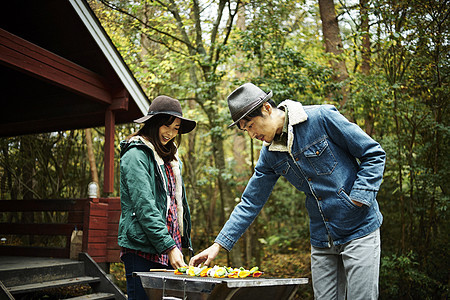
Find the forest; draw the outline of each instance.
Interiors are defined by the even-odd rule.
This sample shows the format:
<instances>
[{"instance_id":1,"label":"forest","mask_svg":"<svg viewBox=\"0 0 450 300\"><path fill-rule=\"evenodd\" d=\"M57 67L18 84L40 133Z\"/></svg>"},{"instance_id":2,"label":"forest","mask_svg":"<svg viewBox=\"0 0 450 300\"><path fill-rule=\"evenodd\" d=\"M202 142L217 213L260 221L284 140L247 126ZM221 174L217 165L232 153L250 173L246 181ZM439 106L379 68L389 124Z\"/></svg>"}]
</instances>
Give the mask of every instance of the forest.
<instances>
[{"instance_id":1,"label":"forest","mask_svg":"<svg viewBox=\"0 0 450 300\"><path fill-rule=\"evenodd\" d=\"M286 99L298 101L305 105L331 104L381 144L387 155L383 182L377 198L384 218L381 233L380 299L448 299L450 268L447 250L449 228L448 211L450 166L449 119L449 0L443 0L196 0L190 1L176 0L90 0L89 4L151 102L157 95L168 95L180 100L185 116L197 121L197 129L182 138L180 149L185 184L192 217L192 242L197 253L211 244L239 199L253 171L262 143L235 128L226 128L231 121L226 101L228 94L244 82L252 82L266 91L273 90L273 99L277 104ZM0 199L50 199L87 197L87 184L94 180L102 184L104 127L4 138L0 138ZM305 196L281 177L263 210L232 251L219 258L217 262L234 266L257 266L273 277L310 277L309 221L305 206ZM119 196L119 142L140 128L137 123L116 126L115 192L101 196ZM298 299L313 299L311 284L298 290ZM122 264L111 265L112 274L124 272Z\"/></svg>"}]
</instances>

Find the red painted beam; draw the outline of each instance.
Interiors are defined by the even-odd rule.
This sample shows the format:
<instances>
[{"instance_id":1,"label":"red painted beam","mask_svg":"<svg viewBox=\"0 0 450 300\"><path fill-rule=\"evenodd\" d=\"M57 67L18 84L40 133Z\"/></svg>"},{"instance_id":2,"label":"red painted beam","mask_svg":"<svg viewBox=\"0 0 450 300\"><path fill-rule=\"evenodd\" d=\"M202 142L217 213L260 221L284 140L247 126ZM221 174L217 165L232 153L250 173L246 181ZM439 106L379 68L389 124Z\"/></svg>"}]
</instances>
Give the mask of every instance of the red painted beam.
<instances>
[{"instance_id":1,"label":"red painted beam","mask_svg":"<svg viewBox=\"0 0 450 300\"><path fill-rule=\"evenodd\" d=\"M98 102L110 105L112 104L111 92L105 81L101 76L66 59L8 32L0 28L0 63L7 65L18 70L32 75L74 92L88 97Z\"/></svg>"}]
</instances>

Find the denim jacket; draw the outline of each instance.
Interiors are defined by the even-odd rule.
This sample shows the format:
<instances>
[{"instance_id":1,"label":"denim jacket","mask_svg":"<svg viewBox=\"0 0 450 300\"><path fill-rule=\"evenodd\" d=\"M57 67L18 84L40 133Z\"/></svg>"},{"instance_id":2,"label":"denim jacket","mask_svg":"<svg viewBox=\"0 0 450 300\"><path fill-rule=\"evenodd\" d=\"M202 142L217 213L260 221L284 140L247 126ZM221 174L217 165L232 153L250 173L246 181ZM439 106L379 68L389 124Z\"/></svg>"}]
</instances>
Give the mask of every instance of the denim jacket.
<instances>
[{"instance_id":1,"label":"denim jacket","mask_svg":"<svg viewBox=\"0 0 450 300\"><path fill-rule=\"evenodd\" d=\"M368 234L380 227L383 219L376 198L383 176L385 160L385 153L381 146L369 136L357 125L350 122L331 105L303 106L298 102L287 100L279 105L288 110L288 139L287 146L264 143L254 173L242 195L240 203L234 209L215 241L229 251L259 213L269 197L278 178L283 175L297 190L306 193L306 206L310 220L310 241L313 246L324 248L345 243ZM362 203L362 207L355 205L352 200Z\"/></svg>"}]
</instances>

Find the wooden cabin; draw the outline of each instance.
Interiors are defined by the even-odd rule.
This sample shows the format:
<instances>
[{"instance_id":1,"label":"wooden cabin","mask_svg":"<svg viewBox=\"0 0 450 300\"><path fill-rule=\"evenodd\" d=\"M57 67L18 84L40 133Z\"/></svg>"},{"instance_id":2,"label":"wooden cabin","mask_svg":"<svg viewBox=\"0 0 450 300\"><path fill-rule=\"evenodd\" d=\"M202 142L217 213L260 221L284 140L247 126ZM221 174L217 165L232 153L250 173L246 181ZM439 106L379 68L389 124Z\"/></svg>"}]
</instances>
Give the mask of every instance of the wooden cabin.
<instances>
[{"instance_id":1,"label":"wooden cabin","mask_svg":"<svg viewBox=\"0 0 450 300\"><path fill-rule=\"evenodd\" d=\"M85 0L4 1L0 10L0 67L1 81L0 137L105 126L105 134L103 194L113 193L114 185L114 132L116 124L128 123L148 112L149 100ZM0 212L63 211L68 214L68 222L64 224L0 224L0 234L59 235L67 236L66 248L19 247L0 244L0 256L30 256L70 258L70 238L75 228L83 231L82 250L90 255L95 262L102 264L119 261L119 249L117 243L117 231L120 212L120 198L94 198L88 199L0 200Z\"/></svg>"}]
</instances>

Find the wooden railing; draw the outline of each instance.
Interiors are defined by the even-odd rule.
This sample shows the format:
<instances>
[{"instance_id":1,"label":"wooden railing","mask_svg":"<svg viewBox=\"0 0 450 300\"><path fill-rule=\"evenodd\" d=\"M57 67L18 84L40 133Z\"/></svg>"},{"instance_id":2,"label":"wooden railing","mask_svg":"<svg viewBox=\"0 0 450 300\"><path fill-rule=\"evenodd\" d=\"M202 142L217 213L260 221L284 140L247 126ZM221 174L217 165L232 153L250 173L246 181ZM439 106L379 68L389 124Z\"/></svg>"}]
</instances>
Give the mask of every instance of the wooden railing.
<instances>
[{"instance_id":1,"label":"wooden railing","mask_svg":"<svg viewBox=\"0 0 450 300\"><path fill-rule=\"evenodd\" d=\"M118 262L120 250L117 244L117 233L120 214L120 198L101 198L99 199L59 199L37 200L0 200L0 211L3 221L0 225L0 236L30 236L36 241L40 240L42 236L63 236L65 246L38 246L18 245L8 240L0 245L0 255L23 256L58 257L68 258L70 254L71 236L74 229L83 231L82 251L87 253L97 262ZM34 217L26 218L19 218L12 223L4 222L8 217L7 213L29 213L42 212L51 214L55 212L67 212L66 223L37 223L33 221Z\"/></svg>"}]
</instances>

